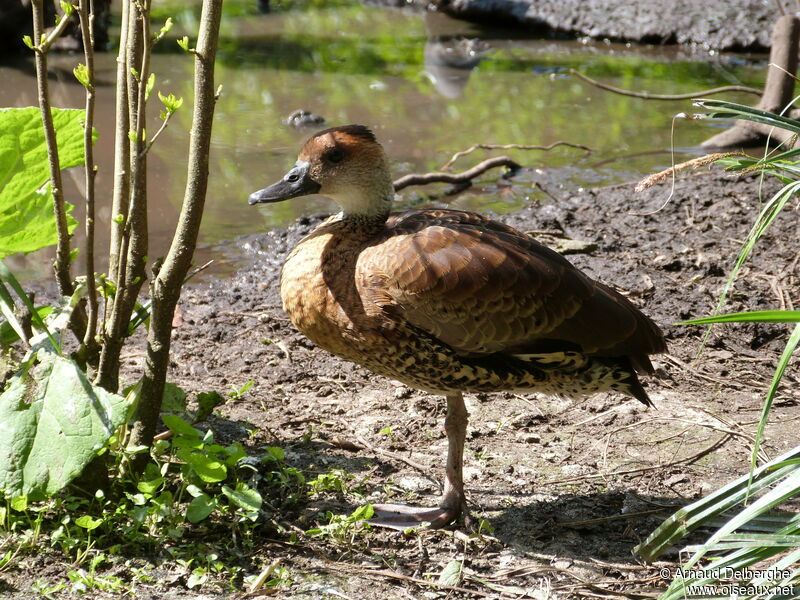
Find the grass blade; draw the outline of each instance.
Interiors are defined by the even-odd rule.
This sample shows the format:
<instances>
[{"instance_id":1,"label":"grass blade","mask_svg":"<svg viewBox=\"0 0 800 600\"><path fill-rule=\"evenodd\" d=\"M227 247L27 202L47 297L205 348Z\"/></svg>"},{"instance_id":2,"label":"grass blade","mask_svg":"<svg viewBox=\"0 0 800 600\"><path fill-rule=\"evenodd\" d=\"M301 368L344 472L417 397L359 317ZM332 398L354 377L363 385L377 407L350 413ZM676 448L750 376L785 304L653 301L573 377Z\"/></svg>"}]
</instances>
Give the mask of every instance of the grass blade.
<instances>
[{"instance_id":1,"label":"grass blade","mask_svg":"<svg viewBox=\"0 0 800 600\"><path fill-rule=\"evenodd\" d=\"M52 335L28 296L16 278L1 259L0 262L0 282L8 284L17 295L26 308L30 312L32 322L40 331L44 332L55 350L57 354L61 355L61 346ZM19 336L24 340L24 334ZM8 296L10 298L8 292L3 288ZM8 317L4 310L4 316Z\"/></svg>"},{"instance_id":2,"label":"grass blade","mask_svg":"<svg viewBox=\"0 0 800 600\"><path fill-rule=\"evenodd\" d=\"M790 359L800 341L800 324L795 326L787 342L778 364L767 392L759 422L753 448L751 459L750 482L752 482L754 472L757 462L757 458L770 410L780 382Z\"/></svg>"},{"instance_id":3,"label":"grass blade","mask_svg":"<svg viewBox=\"0 0 800 600\"><path fill-rule=\"evenodd\" d=\"M706 118L721 119L726 119L730 118L747 120L764 124L800 134L800 121L749 106L720 100L703 99L693 102L696 107L712 110L706 114Z\"/></svg>"},{"instance_id":4,"label":"grass blade","mask_svg":"<svg viewBox=\"0 0 800 600\"><path fill-rule=\"evenodd\" d=\"M752 484L750 480L750 472L696 502L680 509L662 523L645 541L634 548L634 553L647 562L651 562L669 548L675 545L687 534L708 521L744 501L748 495L774 484L789 476L799 469L796 462L786 462L800 459L800 446L760 467L753 474Z\"/></svg>"},{"instance_id":5,"label":"grass blade","mask_svg":"<svg viewBox=\"0 0 800 600\"><path fill-rule=\"evenodd\" d=\"M5 286L0 280L0 310L8 323L16 333L19 338L29 347L29 342L24 330L15 313L15 305L13 299Z\"/></svg>"},{"instance_id":6,"label":"grass blade","mask_svg":"<svg viewBox=\"0 0 800 600\"><path fill-rule=\"evenodd\" d=\"M677 325L705 324L712 323L741 322L766 322L795 323L800 322L800 311L788 310L765 310L763 311L751 311L726 314L700 318L685 321L677 323Z\"/></svg>"}]
</instances>

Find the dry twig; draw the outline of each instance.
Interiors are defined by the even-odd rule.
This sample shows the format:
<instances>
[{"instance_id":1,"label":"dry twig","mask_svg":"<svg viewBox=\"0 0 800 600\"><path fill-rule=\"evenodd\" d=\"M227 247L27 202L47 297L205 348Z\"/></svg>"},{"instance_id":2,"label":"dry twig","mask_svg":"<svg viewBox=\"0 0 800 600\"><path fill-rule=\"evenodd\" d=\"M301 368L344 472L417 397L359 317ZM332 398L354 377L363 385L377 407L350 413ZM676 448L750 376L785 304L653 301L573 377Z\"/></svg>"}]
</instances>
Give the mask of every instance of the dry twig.
<instances>
[{"instance_id":1,"label":"dry twig","mask_svg":"<svg viewBox=\"0 0 800 600\"><path fill-rule=\"evenodd\" d=\"M645 467L615 471L610 473L601 473L586 475L582 475L542 482L538 485L553 485L573 482L583 480L603 478L620 475L625 475L637 473L642 473L669 467L684 463L689 464L697 460L712 451L718 446L723 444L734 435L727 433L702 450L688 457L671 461L667 463Z\"/></svg>"},{"instance_id":2,"label":"dry twig","mask_svg":"<svg viewBox=\"0 0 800 600\"><path fill-rule=\"evenodd\" d=\"M692 99L721 93L734 92L738 92L749 93L761 96L762 90L745 86L732 85L719 87L685 94L676 94L672 95L662 94L653 94L646 92L636 92L619 88L602 83L583 74L574 69L570 69L570 74L574 75L586 82L601 89L622 95L632 97L649 100L663 100L667 101Z\"/></svg>"},{"instance_id":3,"label":"dry twig","mask_svg":"<svg viewBox=\"0 0 800 600\"><path fill-rule=\"evenodd\" d=\"M355 434L354 435L355 440L365 448L375 453L390 459L400 461L422 473L427 478L439 485L439 482L432 478L428 474L429 468L422 465L410 459L394 453L384 450L373 445L359 435Z\"/></svg>"},{"instance_id":4,"label":"dry twig","mask_svg":"<svg viewBox=\"0 0 800 600\"><path fill-rule=\"evenodd\" d=\"M557 141L545 146L539 145L505 144L507 145L489 144L476 144L465 150L457 152L441 168L442 172L450 169L455 162L461 157L473 152L478 149L483 149L487 150L500 149L538 150L547 151L559 146L567 146L584 150L588 153L594 152L594 150L586 146L563 141Z\"/></svg>"},{"instance_id":5,"label":"dry twig","mask_svg":"<svg viewBox=\"0 0 800 600\"><path fill-rule=\"evenodd\" d=\"M410 582L422 586L474 595L489 598L498 598L497 592L488 593L480 590L469 589L463 587L440 584L436 581L423 579L398 573L387 569L380 569L360 568L356 565L347 565L351 569L357 569L359 572L371 577L392 579ZM500 597L510 598L510 596L501 595Z\"/></svg>"},{"instance_id":6,"label":"dry twig","mask_svg":"<svg viewBox=\"0 0 800 600\"><path fill-rule=\"evenodd\" d=\"M619 520L635 518L667 511L667 508L659 508L639 512L620 514L610 516L578 521L566 522L558 522L554 523L554 527L573 527Z\"/></svg>"}]
</instances>

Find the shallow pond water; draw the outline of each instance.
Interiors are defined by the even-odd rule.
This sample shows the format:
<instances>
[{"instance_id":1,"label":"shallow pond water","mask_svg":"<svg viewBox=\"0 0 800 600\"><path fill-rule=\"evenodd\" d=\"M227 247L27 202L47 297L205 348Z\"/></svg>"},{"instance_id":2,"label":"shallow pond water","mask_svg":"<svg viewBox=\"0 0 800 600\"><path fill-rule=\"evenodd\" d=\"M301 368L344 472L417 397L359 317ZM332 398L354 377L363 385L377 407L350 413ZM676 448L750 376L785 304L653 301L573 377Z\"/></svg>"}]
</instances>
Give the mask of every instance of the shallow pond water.
<instances>
[{"instance_id":1,"label":"shallow pond water","mask_svg":"<svg viewBox=\"0 0 800 600\"><path fill-rule=\"evenodd\" d=\"M718 55L699 50L526 38L519 30L484 28L438 15L381 8L352 2L307 4L284 2L271 14L258 14L254 2L226 1L216 76L223 88L216 112L209 191L197 262L218 257L218 245L237 236L287 224L304 213L333 209L329 201L320 197L256 208L247 205L248 194L278 179L293 162L300 145L314 130L297 130L281 122L294 110L304 109L323 116L328 126L359 122L372 128L389 153L396 175L438 169L453 153L477 143L545 145L560 139L592 147L593 154L563 147L549 152L505 151L521 164L555 171L566 185L598 185L633 179L669 164L671 116L691 109L690 102L655 102L620 96L591 87L568 74L570 67L611 85L656 93L683 93L731 83L760 84L766 62L764 56ZM151 257L164 253L179 210L185 180L193 61L174 43L174 38L196 31L198 12L194 2L177 2L159 11L158 20L173 15L178 26L158 47L151 66L157 77L156 89L188 99L149 154L149 189L153 230ZM109 217L113 138L113 89L115 50L98 58L100 86L98 96L99 231ZM498 192L470 192L453 198L453 205L504 213L536 200L540 193L529 180ZM36 104L32 60L0 63L0 106L24 106ZM53 106L83 107L83 90L71 74L78 55L50 57ZM676 161L700 152L695 145L713 133L713 125L682 121L675 128ZM48 271L49 251L9 261L24 276L31 277ZM419 205L443 190L432 186L404 191L402 204ZM67 192L80 219L80 171L75 169ZM467 168L487 155L479 151L457 162L456 169ZM229 252L211 272L224 273L236 266ZM150 129L157 127L158 102L150 102ZM752 103L752 96L738 95L730 98ZM498 172L485 175L486 182L495 178Z\"/></svg>"}]
</instances>

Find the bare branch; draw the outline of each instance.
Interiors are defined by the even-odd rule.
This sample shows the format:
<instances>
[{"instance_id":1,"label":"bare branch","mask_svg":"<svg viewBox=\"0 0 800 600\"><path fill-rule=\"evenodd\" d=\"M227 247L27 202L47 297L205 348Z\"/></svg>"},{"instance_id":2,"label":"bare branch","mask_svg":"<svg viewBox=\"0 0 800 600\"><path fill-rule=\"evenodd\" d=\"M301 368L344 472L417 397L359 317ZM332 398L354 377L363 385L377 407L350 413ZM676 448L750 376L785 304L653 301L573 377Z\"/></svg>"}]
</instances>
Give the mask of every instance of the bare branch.
<instances>
[{"instance_id":1,"label":"bare branch","mask_svg":"<svg viewBox=\"0 0 800 600\"><path fill-rule=\"evenodd\" d=\"M119 51L117 58L116 101L115 116L116 122L115 141L114 181L111 213L112 217L109 248L109 274L115 282L119 272L118 260L120 256L123 232L127 218L127 202L130 186L130 144L128 138L130 123L128 104L128 67L126 57L128 42L129 18L130 9L129 2L122 1ZM106 304L105 319L110 317L109 308Z\"/></svg>"},{"instance_id":2,"label":"bare branch","mask_svg":"<svg viewBox=\"0 0 800 600\"><path fill-rule=\"evenodd\" d=\"M145 118L144 104L146 82L149 70L149 1L142 2L127 0L123 5L123 13L127 11L127 29L124 59L125 86L127 94L124 108L128 117L128 129L125 133L128 162L125 166L130 175L127 184L127 197L114 195L115 204L119 200L118 208L123 216L123 225L119 228L117 241L112 237L112 254L114 250L113 242L118 241L116 270L109 273L117 287L106 322L96 383L114 392L118 387L119 357L132 313L140 290L146 277L145 268L145 259L148 249L146 167L146 159L139 156L144 144Z\"/></svg>"},{"instance_id":3,"label":"bare branch","mask_svg":"<svg viewBox=\"0 0 800 600\"><path fill-rule=\"evenodd\" d=\"M162 122L161 126L159 128L150 140L146 144L143 150L141 151L140 158L143 158L144 156L150 149L157 139L166 128L170 119L174 113L172 112L167 112L166 116Z\"/></svg>"},{"instance_id":4,"label":"bare branch","mask_svg":"<svg viewBox=\"0 0 800 600\"><path fill-rule=\"evenodd\" d=\"M532 145L510 144L503 145L491 144L476 144L465 150L455 153L448 162L441 167L442 172L450 169L455 162L461 157L466 155L478 149L487 149L485 150L500 149L541 150L548 151L559 146L567 146L584 150L588 153L594 152L594 150L586 146L563 141L557 141L545 146L539 145Z\"/></svg>"},{"instance_id":5,"label":"bare branch","mask_svg":"<svg viewBox=\"0 0 800 600\"><path fill-rule=\"evenodd\" d=\"M203 0L198 40L195 53L194 107L190 137L189 160L186 189L178 223L169 251L151 285L152 309L151 324L148 336L147 356L137 419L132 432L132 443L149 445L152 441L161 404L169 359L172 320L183 282L188 272L196 245L207 191L212 124L216 100L214 84L214 68L223 0Z\"/></svg>"},{"instance_id":6,"label":"bare branch","mask_svg":"<svg viewBox=\"0 0 800 600\"><path fill-rule=\"evenodd\" d=\"M521 165L505 156L491 158L484 161L467 170L457 174L441 172L434 172L423 174L408 174L394 181L393 184L396 192L406 187L414 185L424 185L439 182L456 184L469 182L479 175L492 168L503 166L513 170L521 169Z\"/></svg>"},{"instance_id":7,"label":"bare branch","mask_svg":"<svg viewBox=\"0 0 800 600\"><path fill-rule=\"evenodd\" d=\"M37 42L36 36L34 34L34 43L37 47L39 52L47 53L54 42L58 39L68 26L70 21L69 17L65 13L60 19L56 26L52 31ZM35 1L31 5L38 4ZM41 0L38 3L41 8Z\"/></svg>"},{"instance_id":8,"label":"bare branch","mask_svg":"<svg viewBox=\"0 0 800 600\"><path fill-rule=\"evenodd\" d=\"M57 232L57 246L54 267L59 293L63 296L71 296L74 291L70 271L70 243L58 150L49 97L47 59L49 44L45 45L43 38L44 21L42 0L32 0L33 26L33 41L35 48L35 62L37 78L39 105L43 124L48 155ZM50 43L54 40L53 31ZM68 19L63 18L62 23Z\"/></svg>"},{"instance_id":9,"label":"bare branch","mask_svg":"<svg viewBox=\"0 0 800 600\"><path fill-rule=\"evenodd\" d=\"M84 135L86 212L85 224L86 242L84 252L88 302L87 326L83 340L84 347L96 348L96 337L98 316L98 303L95 276L94 254L95 212L95 183L96 169L93 157L93 142L92 138L94 117L95 101L94 32L93 24L94 18L93 6L89 6L90 0L79 0L78 12L87 71Z\"/></svg>"},{"instance_id":10,"label":"bare branch","mask_svg":"<svg viewBox=\"0 0 800 600\"><path fill-rule=\"evenodd\" d=\"M598 88L618 94L626 96L649 100L660 100L667 101L692 99L721 93L736 92L748 93L758 95L762 95L762 90L745 86L732 85L719 87L685 94L665 95L661 94L653 94L646 92L636 92L619 88L602 83L583 74L574 69L570 69L570 74L574 75L580 79Z\"/></svg>"}]
</instances>

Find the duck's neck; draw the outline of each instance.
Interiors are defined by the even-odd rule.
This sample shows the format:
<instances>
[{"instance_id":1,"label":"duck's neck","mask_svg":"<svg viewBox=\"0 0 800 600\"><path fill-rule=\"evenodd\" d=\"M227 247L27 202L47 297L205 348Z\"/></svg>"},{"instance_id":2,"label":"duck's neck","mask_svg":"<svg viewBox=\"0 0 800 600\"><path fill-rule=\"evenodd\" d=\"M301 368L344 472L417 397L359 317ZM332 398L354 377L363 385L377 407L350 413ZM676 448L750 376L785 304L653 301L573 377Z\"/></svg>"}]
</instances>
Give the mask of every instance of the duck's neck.
<instances>
[{"instance_id":1,"label":"duck's neck","mask_svg":"<svg viewBox=\"0 0 800 600\"><path fill-rule=\"evenodd\" d=\"M341 221L361 227L378 227L383 225L390 213L394 198L394 187L390 181L379 190L373 188L351 188L344 194L333 196L334 200L338 203L342 210L340 215Z\"/></svg>"}]
</instances>

